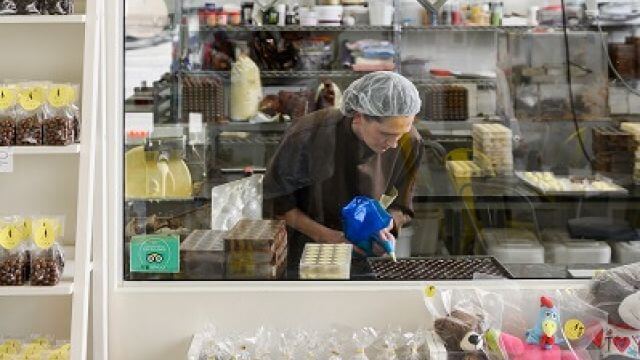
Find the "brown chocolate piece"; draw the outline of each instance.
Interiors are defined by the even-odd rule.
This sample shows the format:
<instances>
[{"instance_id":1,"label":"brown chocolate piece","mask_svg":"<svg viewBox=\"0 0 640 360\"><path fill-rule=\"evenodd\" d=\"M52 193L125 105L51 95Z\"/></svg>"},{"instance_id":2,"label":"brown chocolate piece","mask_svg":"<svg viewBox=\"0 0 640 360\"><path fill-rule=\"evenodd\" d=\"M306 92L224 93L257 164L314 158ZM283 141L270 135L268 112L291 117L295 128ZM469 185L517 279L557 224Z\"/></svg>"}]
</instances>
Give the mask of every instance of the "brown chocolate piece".
<instances>
[{"instance_id":1,"label":"brown chocolate piece","mask_svg":"<svg viewBox=\"0 0 640 360\"><path fill-rule=\"evenodd\" d=\"M74 118L70 118L61 116L56 116L56 117L45 119L43 123L44 145L71 145L75 140L75 136L74 132L75 122Z\"/></svg>"},{"instance_id":2,"label":"brown chocolate piece","mask_svg":"<svg viewBox=\"0 0 640 360\"><path fill-rule=\"evenodd\" d=\"M16 128L15 121L10 118L0 118L0 146L10 146L15 145L16 137Z\"/></svg>"},{"instance_id":3,"label":"brown chocolate piece","mask_svg":"<svg viewBox=\"0 0 640 360\"><path fill-rule=\"evenodd\" d=\"M36 115L26 117L18 120L16 127L16 145L42 145L42 126L40 121Z\"/></svg>"},{"instance_id":4,"label":"brown chocolate piece","mask_svg":"<svg viewBox=\"0 0 640 360\"><path fill-rule=\"evenodd\" d=\"M48 249L34 255L31 261L31 285L38 286L53 286L58 284L61 278L64 266L64 262L61 253L53 249Z\"/></svg>"},{"instance_id":5,"label":"brown chocolate piece","mask_svg":"<svg viewBox=\"0 0 640 360\"><path fill-rule=\"evenodd\" d=\"M17 286L24 285L28 281L29 267L28 255L25 251L20 253L10 254L4 257L0 262L0 286Z\"/></svg>"}]
</instances>

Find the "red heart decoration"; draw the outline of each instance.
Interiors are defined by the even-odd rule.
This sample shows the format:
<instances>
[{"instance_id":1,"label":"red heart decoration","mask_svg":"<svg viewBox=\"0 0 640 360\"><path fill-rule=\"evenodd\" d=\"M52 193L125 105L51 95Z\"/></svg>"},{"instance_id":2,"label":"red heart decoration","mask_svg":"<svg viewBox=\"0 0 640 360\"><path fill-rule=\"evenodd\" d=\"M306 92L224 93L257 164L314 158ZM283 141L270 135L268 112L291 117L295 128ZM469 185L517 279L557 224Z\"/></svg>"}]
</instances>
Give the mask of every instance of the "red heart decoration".
<instances>
[{"instance_id":1,"label":"red heart decoration","mask_svg":"<svg viewBox=\"0 0 640 360\"><path fill-rule=\"evenodd\" d=\"M613 342L618 351L622 353L630 346L631 342L631 340L627 337L613 337Z\"/></svg>"}]
</instances>

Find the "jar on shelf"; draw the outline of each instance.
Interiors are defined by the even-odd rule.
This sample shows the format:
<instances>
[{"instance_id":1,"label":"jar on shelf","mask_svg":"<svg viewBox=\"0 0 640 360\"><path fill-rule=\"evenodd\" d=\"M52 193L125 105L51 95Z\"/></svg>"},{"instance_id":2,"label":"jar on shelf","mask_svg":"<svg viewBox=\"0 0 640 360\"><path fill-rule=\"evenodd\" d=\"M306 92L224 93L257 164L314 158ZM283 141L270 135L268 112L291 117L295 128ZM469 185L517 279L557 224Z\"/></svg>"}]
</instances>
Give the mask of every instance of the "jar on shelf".
<instances>
[{"instance_id":1,"label":"jar on shelf","mask_svg":"<svg viewBox=\"0 0 640 360\"><path fill-rule=\"evenodd\" d=\"M243 2L241 5L241 16L242 24L245 25L251 25L253 22L252 18L253 14L253 9L254 5L253 2Z\"/></svg>"},{"instance_id":2,"label":"jar on shelf","mask_svg":"<svg viewBox=\"0 0 640 360\"><path fill-rule=\"evenodd\" d=\"M217 24L217 17L215 4L211 3L207 3L205 6L205 11L206 25L211 26L216 26Z\"/></svg>"},{"instance_id":3,"label":"jar on shelf","mask_svg":"<svg viewBox=\"0 0 640 360\"><path fill-rule=\"evenodd\" d=\"M217 14L217 25L222 26L226 26L228 23L228 16L226 12L225 12L223 8L218 8L216 12Z\"/></svg>"},{"instance_id":4,"label":"jar on shelf","mask_svg":"<svg viewBox=\"0 0 640 360\"><path fill-rule=\"evenodd\" d=\"M228 24L236 26L241 25L242 21L241 13L239 9L232 9L228 11Z\"/></svg>"}]
</instances>

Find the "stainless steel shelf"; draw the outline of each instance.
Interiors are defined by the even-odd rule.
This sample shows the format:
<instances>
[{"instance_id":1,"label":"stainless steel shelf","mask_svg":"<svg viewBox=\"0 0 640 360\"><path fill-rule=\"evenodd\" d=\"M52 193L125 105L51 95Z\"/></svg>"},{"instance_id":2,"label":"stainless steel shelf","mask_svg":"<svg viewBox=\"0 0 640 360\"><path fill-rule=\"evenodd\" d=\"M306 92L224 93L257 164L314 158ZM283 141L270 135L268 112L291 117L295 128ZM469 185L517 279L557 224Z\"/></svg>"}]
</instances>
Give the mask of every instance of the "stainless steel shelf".
<instances>
[{"instance_id":1,"label":"stainless steel shelf","mask_svg":"<svg viewBox=\"0 0 640 360\"><path fill-rule=\"evenodd\" d=\"M200 28L200 31L215 31L238 32L248 32L271 31L287 31L298 32L302 31L323 32L375 32L394 31L394 26L374 26L366 25L344 26L309 26L289 25L285 26L269 25L264 26L205 26Z\"/></svg>"},{"instance_id":2,"label":"stainless steel shelf","mask_svg":"<svg viewBox=\"0 0 640 360\"><path fill-rule=\"evenodd\" d=\"M267 70L265 71L260 71L261 77L264 79L276 79L280 78L297 79L319 78L323 77L336 78L356 78L364 75L368 72L357 72L349 70L287 70L281 71ZM230 77L230 71L189 71L188 74L201 75L213 74L225 78Z\"/></svg>"}]
</instances>

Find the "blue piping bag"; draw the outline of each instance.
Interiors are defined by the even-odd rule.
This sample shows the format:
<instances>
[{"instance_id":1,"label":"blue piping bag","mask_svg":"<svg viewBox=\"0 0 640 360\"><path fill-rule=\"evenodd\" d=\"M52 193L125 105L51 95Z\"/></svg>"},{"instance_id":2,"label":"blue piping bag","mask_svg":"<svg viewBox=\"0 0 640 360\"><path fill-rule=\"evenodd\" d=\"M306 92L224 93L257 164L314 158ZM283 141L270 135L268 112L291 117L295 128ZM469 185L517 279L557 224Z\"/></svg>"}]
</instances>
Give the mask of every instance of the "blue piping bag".
<instances>
[{"instance_id":1,"label":"blue piping bag","mask_svg":"<svg viewBox=\"0 0 640 360\"><path fill-rule=\"evenodd\" d=\"M353 200L342 209L342 217L346 238L355 245L363 250L369 256L376 256L373 252L373 244L377 243L396 261L394 245L393 242L380 239L378 233L387 227L392 219L391 215L385 210L380 202L365 196L356 196Z\"/></svg>"}]
</instances>

